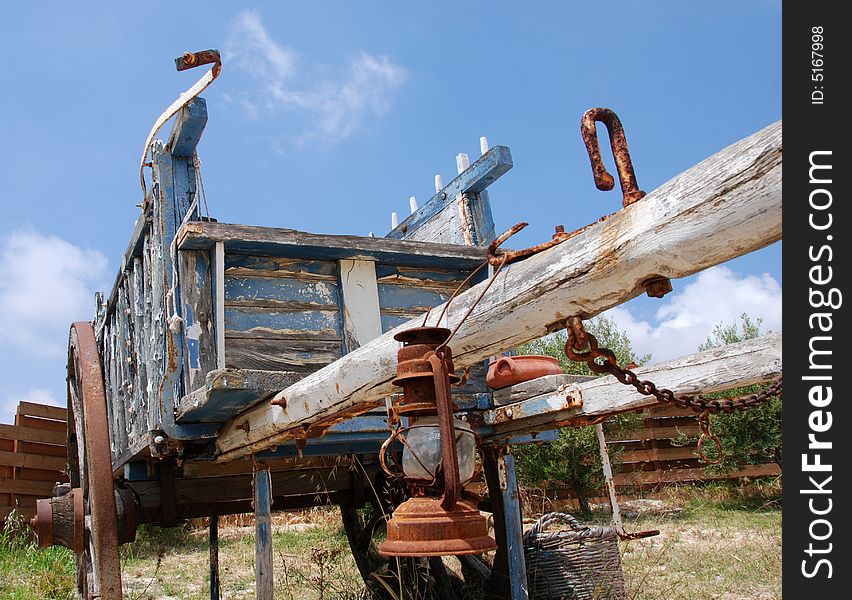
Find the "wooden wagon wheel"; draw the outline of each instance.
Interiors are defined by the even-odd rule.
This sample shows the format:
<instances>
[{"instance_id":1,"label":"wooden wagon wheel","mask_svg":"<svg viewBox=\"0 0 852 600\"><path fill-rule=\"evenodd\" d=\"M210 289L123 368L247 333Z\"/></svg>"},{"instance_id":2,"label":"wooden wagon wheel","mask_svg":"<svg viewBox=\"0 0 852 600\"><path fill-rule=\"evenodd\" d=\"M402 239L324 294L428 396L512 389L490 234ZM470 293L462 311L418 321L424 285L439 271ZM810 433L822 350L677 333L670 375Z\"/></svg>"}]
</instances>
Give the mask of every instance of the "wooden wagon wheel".
<instances>
[{"instance_id":1,"label":"wooden wagon wheel","mask_svg":"<svg viewBox=\"0 0 852 600\"><path fill-rule=\"evenodd\" d=\"M101 361L92 324L78 321L71 326L68 355L69 455L71 486L82 488L85 529L82 552L77 554L77 584L79 596L85 599L118 600L122 599L121 570L119 550L118 516L113 482L108 419Z\"/></svg>"},{"instance_id":2,"label":"wooden wagon wheel","mask_svg":"<svg viewBox=\"0 0 852 600\"><path fill-rule=\"evenodd\" d=\"M437 598L441 600L454 600L460 597L458 591L466 582L483 586L489 573L489 567L480 557L471 555L460 557L464 581L447 569L440 557L415 559L409 558L392 559L379 554L376 540L382 538L386 532L386 521L395 508L407 498L405 487L401 482L390 482L380 471L368 496L368 504L363 510L341 505L341 517L354 560L367 587L374 598L398 598L401 578L404 598ZM389 585L393 592L389 594L379 578Z\"/></svg>"}]
</instances>

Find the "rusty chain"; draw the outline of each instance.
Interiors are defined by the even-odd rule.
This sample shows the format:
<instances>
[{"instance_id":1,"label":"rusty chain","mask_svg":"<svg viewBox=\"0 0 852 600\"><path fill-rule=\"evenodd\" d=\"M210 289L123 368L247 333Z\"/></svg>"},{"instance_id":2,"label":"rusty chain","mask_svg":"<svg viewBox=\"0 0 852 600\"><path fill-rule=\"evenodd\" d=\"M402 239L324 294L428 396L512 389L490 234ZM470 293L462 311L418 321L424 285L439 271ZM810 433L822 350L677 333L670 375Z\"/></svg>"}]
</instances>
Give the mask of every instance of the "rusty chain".
<instances>
[{"instance_id":1,"label":"rusty chain","mask_svg":"<svg viewBox=\"0 0 852 600\"><path fill-rule=\"evenodd\" d=\"M708 399L701 396L675 395L670 389L658 388L652 381L640 379L631 369L619 367L614 352L606 348L600 348L594 335L585 331L579 317L572 317L568 320L567 339L564 350L569 359L586 364L592 372L601 374L606 373L612 375L623 384L633 386L642 395L655 397L659 402L670 404L682 408L688 408L700 413L699 426L702 433L698 443L699 458L710 464L719 464L723 459L721 442L710 430L709 414L726 413L745 410L763 403L782 393L783 385L781 376L761 392L735 398ZM704 451L704 442L709 439L716 447L716 458L708 458Z\"/></svg>"}]
</instances>

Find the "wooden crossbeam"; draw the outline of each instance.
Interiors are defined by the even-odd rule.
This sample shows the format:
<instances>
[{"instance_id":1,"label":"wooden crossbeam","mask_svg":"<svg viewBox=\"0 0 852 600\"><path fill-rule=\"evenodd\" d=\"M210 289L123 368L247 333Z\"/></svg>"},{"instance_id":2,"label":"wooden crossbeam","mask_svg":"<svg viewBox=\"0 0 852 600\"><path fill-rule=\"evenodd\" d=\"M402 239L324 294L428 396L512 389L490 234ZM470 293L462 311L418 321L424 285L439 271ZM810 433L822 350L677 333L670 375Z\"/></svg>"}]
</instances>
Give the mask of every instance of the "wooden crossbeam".
<instances>
[{"instance_id":1,"label":"wooden crossbeam","mask_svg":"<svg viewBox=\"0 0 852 600\"><path fill-rule=\"evenodd\" d=\"M771 244L781 238L781 125L780 121L719 152L671 180L640 201L588 227L561 244L504 269L488 293L461 326L452 343L456 367L467 366L563 327L566 319L575 314L587 319L643 293L643 282L652 276L683 277ZM393 334L422 323L422 317L396 328L280 392L276 397L284 407L265 403L233 419L220 430L217 442L219 460L226 461L268 448L289 437L289 431L337 414L358 414L366 405L392 393L398 345ZM453 329L483 289L482 283L457 296L448 312L447 323Z\"/></svg>"}]
</instances>

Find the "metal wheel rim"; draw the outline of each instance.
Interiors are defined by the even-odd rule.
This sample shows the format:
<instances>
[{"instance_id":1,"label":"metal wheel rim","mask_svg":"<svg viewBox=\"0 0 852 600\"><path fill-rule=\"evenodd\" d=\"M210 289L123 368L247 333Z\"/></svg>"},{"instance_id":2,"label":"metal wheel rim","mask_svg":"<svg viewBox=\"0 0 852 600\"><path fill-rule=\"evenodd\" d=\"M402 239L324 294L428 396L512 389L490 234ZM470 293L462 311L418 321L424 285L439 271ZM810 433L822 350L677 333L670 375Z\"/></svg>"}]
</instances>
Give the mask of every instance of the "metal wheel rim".
<instances>
[{"instance_id":1,"label":"metal wheel rim","mask_svg":"<svg viewBox=\"0 0 852 600\"><path fill-rule=\"evenodd\" d=\"M85 520L84 550L77 558L77 580L78 592L82 598L99 598L103 600L120 600L122 596L120 558L118 548L118 516L115 502L106 400L101 362L94 331L90 322L72 324L69 342L68 373L68 392L69 414L73 416L69 424L69 448L78 450L70 457L72 486L76 479L83 491Z\"/></svg>"}]
</instances>

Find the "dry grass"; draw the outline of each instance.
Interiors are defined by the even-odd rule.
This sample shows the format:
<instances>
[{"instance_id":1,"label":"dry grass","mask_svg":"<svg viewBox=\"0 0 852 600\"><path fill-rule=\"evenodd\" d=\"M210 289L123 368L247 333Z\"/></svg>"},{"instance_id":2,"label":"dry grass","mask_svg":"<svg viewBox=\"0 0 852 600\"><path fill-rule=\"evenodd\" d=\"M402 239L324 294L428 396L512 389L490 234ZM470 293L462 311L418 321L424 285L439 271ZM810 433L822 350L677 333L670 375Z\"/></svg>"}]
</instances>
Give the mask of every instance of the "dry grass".
<instances>
[{"instance_id":1,"label":"dry grass","mask_svg":"<svg viewBox=\"0 0 852 600\"><path fill-rule=\"evenodd\" d=\"M728 485L670 488L663 493L663 509L633 515L627 502L625 524L629 530L661 529L661 536L621 543L623 565L630 600L683 599L769 599L781 597L781 541L780 482L735 487ZM274 533L276 597L288 600L359 600L362 596L362 586L335 508L275 515ZM141 528L136 543L123 547L125 596L129 600L207 599L209 586L207 534L201 521L192 526L169 529ZM50 598L73 597L73 555L61 547L42 551L26 541L13 541L0 535L0 598ZM254 598L254 531L251 516L225 518L220 526L220 554L222 598ZM607 524L609 515L600 511L588 521Z\"/></svg>"}]
</instances>

